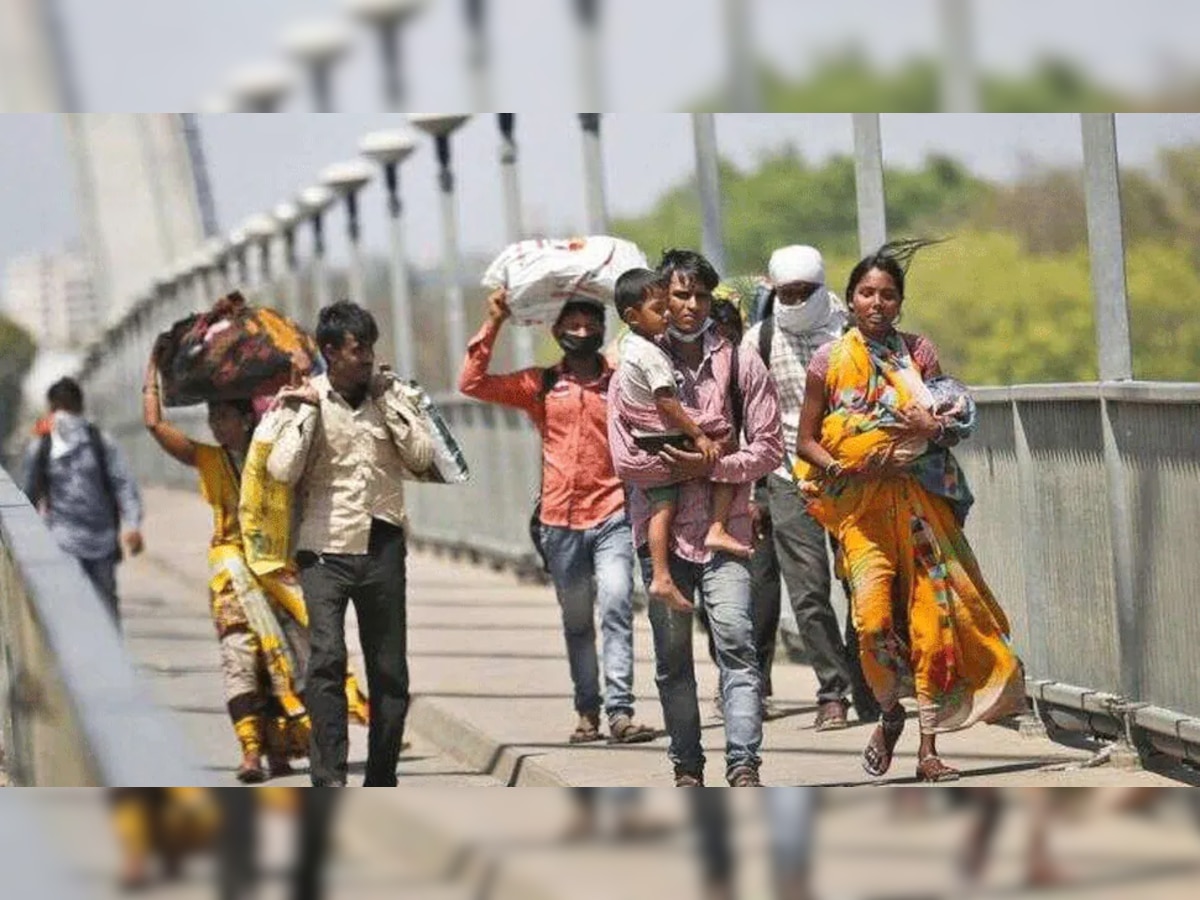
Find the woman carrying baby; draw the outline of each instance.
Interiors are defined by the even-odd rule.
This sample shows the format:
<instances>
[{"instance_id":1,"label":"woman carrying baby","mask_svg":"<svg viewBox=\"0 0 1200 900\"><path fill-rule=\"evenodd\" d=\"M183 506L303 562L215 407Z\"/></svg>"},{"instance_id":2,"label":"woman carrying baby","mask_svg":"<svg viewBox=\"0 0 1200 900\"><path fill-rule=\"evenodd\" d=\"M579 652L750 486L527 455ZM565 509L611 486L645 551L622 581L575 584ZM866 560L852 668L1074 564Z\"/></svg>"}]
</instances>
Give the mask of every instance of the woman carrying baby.
<instances>
[{"instance_id":1,"label":"woman carrying baby","mask_svg":"<svg viewBox=\"0 0 1200 900\"><path fill-rule=\"evenodd\" d=\"M854 326L844 336L819 350L810 363L799 430L797 482L809 498L809 510L839 541L839 564L851 583L853 616L864 674L884 713L863 754L864 769L875 778L886 774L906 722L902 697L916 697L921 737L916 775L920 781L950 781L960 776L937 756L936 735L1003 718L1024 708L1023 670L1010 645L1008 620L986 584L962 530L972 499L963 473L949 448L968 435L975 425L975 407L963 385L942 376L935 347L927 338L895 330L904 300L905 275L913 254L928 241L890 244L859 262L850 275L847 291Z\"/></svg>"}]
</instances>

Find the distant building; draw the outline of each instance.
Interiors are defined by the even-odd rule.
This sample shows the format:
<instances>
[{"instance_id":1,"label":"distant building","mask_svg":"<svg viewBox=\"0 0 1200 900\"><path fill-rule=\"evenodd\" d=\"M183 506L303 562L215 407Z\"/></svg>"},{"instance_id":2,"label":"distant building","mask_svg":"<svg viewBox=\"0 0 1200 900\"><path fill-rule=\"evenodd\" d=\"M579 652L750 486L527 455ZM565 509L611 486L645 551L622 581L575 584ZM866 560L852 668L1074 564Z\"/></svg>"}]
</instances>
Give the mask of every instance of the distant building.
<instances>
[{"instance_id":1,"label":"distant building","mask_svg":"<svg viewBox=\"0 0 1200 900\"><path fill-rule=\"evenodd\" d=\"M52 254L41 253L15 257L6 266L0 297L6 314L31 334L40 347L59 349L77 348L93 340L103 328L103 317L86 256L78 250Z\"/></svg>"}]
</instances>

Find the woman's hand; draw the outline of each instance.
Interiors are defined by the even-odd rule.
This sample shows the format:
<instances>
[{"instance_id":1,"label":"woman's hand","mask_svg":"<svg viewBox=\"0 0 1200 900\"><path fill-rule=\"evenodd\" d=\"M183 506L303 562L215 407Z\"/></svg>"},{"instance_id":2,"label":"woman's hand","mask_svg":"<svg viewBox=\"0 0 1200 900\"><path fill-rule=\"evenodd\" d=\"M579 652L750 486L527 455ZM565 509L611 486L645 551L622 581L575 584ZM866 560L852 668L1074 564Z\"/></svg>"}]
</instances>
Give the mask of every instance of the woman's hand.
<instances>
[{"instance_id":1,"label":"woman's hand","mask_svg":"<svg viewBox=\"0 0 1200 900\"><path fill-rule=\"evenodd\" d=\"M271 409L275 410L285 406L296 408L302 404L320 406L320 399L316 388L311 381L306 380L298 385L292 385L286 386L279 391L271 405Z\"/></svg>"},{"instance_id":2,"label":"woman's hand","mask_svg":"<svg viewBox=\"0 0 1200 900\"><path fill-rule=\"evenodd\" d=\"M904 407L896 409L894 413L897 421L896 430L926 439L933 439L943 430L939 419L928 409L918 404L910 403Z\"/></svg>"},{"instance_id":3,"label":"woman's hand","mask_svg":"<svg viewBox=\"0 0 1200 900\"><path fill-rule=\"evenodd\" d=\"M487 300L489 318L497 328L512 315L508 302L506 288L498 288L490 294Z\"/></svg>"},{"instance_id":4,"label":"woman's hand","mask_svg":"<svg viewBox=\"0 0 1200 900\"><path fill-rule=\"evenodd\" d=\"M699 452L685 451L673 446L666 446L657 458L672 468L672 474L680 481L706 479L710 476L714 464L708 461L703 454Z\"/></svg>"}]
</instances>

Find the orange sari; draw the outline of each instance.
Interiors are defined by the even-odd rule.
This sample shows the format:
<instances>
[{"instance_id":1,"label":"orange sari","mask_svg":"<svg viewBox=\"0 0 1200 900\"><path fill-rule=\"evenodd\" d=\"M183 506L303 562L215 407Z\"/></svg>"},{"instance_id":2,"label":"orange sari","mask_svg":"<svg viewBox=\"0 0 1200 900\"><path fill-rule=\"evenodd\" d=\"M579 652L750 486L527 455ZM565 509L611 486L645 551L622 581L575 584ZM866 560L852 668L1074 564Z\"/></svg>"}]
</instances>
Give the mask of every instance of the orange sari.
<instances>
[{"instance_id":1,"label":"orange sari","mask_svg":"<svg viewBox=\"0 0 1200 900\"><path fill-rule=\"evenodd\" d=\"M924 396L921 379L898 333L884 344L873 343L855 328L833 344L826 384L827 414L822 426L821 445L848 470L858 467L889 446L906 466L901 475L873 478L844 477L829 482L809 463L797 463L795 475L809 498L809 511L838 539L840 564L851 585L853 622L859 635L862 672L885 709L901 698L916 696L922 732L933 733L963 729L981 721L992 722L1022 710L1024 703L1023 670L1011 647L1009 622L988 587L961 527L971 500L963 475L949 450L933 445L913 445L911 438L897 438L892 411Z\"/></svg>"}]
</instances>

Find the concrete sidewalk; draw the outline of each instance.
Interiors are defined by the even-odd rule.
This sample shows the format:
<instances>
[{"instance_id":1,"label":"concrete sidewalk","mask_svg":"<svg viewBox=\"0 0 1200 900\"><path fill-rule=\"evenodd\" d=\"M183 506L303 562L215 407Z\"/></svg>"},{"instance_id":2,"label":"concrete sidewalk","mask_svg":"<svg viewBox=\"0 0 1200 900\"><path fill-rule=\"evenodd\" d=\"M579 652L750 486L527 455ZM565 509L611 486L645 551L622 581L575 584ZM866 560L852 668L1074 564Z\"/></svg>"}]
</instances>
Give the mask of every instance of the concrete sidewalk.
<instances>
[{"instance_id":1,"label":"concrete sidewalk","mask_svg":"<svg viewBox=\"0 0 1200 900\"><path fill-rule=\"evenodd\" d=\"M556 601L551 588L523 585L508 575L414 553L409 570L409 645L414 701L410 719L412 747L403 760L401 776L415 783L544 786L579 785L672 785L665 738L634 747L572 746L565 740L574 723L570 684ZM231 783L238 756L231 729L223 709L216 641L207 612L205 549L211 529L209 512L197 495L153 488L147 492L147 554L121 567L129 644L141 668L152 678L157 697L181 716L212 770ZM782 663L775 670L776 699L787 715L765 725L763 779L770 785L856 785L873 783L861 771L860 754L871 732L867 726L820 734L813 731L815 681L810 668ZM1008 729L984 726L942 738L939 749L947 760L963 769L966 784L1082 786L1124 784L1166 785L1175 783L1152 773L1081 767L1090 755L1044 740L1025 738ZM697 633L696 654L710 784L722 783L723 728L711 713L717 674ZM637 618L635 681L639 718L658 728L663 723L653 680L652 643L645 613ZM915 766L916 728L902 739L889 783L911 781ZM358 771L365 754L365 731L353 728L352 753Z\"/></svg>"}]
</instances>

